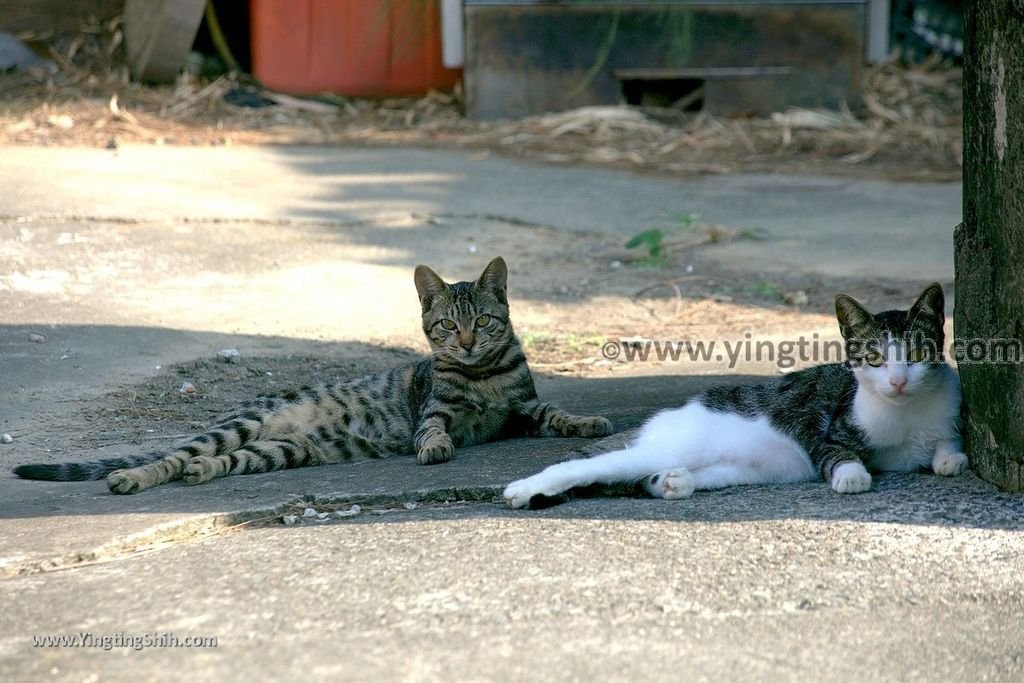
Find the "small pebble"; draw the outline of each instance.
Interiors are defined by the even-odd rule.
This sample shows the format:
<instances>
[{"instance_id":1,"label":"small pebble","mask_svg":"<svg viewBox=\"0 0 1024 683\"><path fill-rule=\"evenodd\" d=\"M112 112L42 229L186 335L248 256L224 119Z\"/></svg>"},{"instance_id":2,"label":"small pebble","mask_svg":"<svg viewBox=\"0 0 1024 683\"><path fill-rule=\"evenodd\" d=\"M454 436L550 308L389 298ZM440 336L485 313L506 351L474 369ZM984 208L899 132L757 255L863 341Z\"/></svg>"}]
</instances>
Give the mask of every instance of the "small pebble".
<instances>
[{"instance_id":1,"label":"small pebble","mask_svg":"<svg viewBox=\"0 0 1024 683\"><path fill-rule=\"evenodd\" d=\"M339 510L334 513L335 517L340 518L345 518L355 516L361 513L361 508L358 504L353 504L349 510L345 511Z\"/></svg>"},{"instance_id":2,"label":"small pebble","mask_svg":"<svg viewBox=\"0 0 1024 683\"><path fill-rule=\"evenodd\" d=\"M47 119L47 123L56 128L67 130L73 128L75 124L73 118L67 115L50 115Z\"/></svg>"},{"instance_id":3,"label":"small pebble","mask_svg":"<svg viewBox=\"0 0 1024 683\"><path fill-rule=\"evenodd\" d=\"M807 294L803 289L791 292L786 292L783 296L785 302L790 305L799 306L807 305L809 302L809 298Z\"/></svg>"},{"instance_id":4,"label":"small pebble","mask_svg":"<svg viewBox=\"0 0 1024 683\"><path fill-rule=\"evenodd\" d=\"M3 433L0 437L0 443L7 444L12 443L14 439L12 435L8 433Z\"/></svg>"},{"instance_id":5,"label":"small pebble","mask_svg":"<svg viewBox=\"0 0 1024 683\"><path fill-rule=\"evenodd\" d=\"M619 342L622 346L641 347L646 344L651 344L654 340L644 337L637 336L633 337L620 337Z\"/></svg>"},{"instance_id":6,"label":"small pebble","mask_svg":"<svg viewBox=\"0 0 1024 683\"><path fill-rule=\"evenodd\" d=\"M614 260L609 263L611 269L618 269L622 267L622 262L618 260Z\"/></svg>"},{"instance_id":7,"label":"small pebble","mask_svg":"<svg viewBox=\"0 0 1024 683\"><path fill-rule=\"evenodd\" d=\"M196 387L191 383L187 381L183 383L179 389L179 393L184 394L198 394Z\"/></svg>"},{"instance_id":8,"label":"small pebble","mask_svg":"<svg viewBox=\"0 0 1024 683\"><path fill-rule=\"evenodd\" d=\"M467 249L468 253L473 254L477 253L478 249L478 248L475 244L471 244L466 247L468 248Z\"/></svg>"},{"instance_id":9,"label":"small pebble","mask_svg":"<svg viewBox=\"0 0 1024 683\"><path fill-rule=\"evenodd\" d=\"M295 515L284 515L282 518L282 522L286 525L293 525L297 523L299 518Z\"/></svg>"},{"instance_id":10,"label":"small pebble","mask_svg":"<svg viewBox=\"0 0 1024 683\"><path fill-rule=\"evenodd\" d=\"M304 508L302 515L303 518L312 518L318 515L317 511L313 508Z\"/></svg>"},{"instance_id":11,"label":"small pebble","mask_svg":"<svg viewBox=\"0 0 1024 683\"><path fill-rule=\"evenodd\" d=\"M326 512L320 512L316 517L317 521L325 521L329 519L330 515L330 513Z\"/></svg>"},{"instance_id":12,"label":"small pebble","mask_svg":"<svg viewBox=\"0 0 1024 683\"><path fill-rule=\"evenodd\" d=\"M217 355L220 360L230 363L240 363L240 353L237 349L231 348L218 350Z\"/></svg>"},{"instance_id":13,"label":"small pebble","mask_svg":"<svg viewBox=\"0 0 1024 683\"><path fill-rule=\"evenodd\" d=\"M45 335L38 333L33 332L28 334L28 341L35 343L45 343L47 339Z\"/></svg>"}]
</instances>

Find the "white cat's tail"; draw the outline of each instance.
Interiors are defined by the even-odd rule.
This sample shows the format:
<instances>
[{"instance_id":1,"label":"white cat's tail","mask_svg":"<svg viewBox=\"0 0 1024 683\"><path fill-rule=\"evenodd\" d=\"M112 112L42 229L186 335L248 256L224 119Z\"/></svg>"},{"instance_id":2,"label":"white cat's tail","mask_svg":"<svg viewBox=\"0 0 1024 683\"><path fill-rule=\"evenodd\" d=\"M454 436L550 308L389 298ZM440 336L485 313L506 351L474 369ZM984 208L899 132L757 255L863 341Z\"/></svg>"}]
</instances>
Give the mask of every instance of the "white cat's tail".
<instances>
[{"instance_id":1,"label":"white cat's tail","mask_svg":"<svg viewBox=\"0 0 1024 683\"><path fill-rule=\"evenodd\" d=\"M607 453L588 458L567 461L550 466L536 475L513 482L506 487L503 496L510 506L516 508L526 507L534 496L555 496L572 488L597 484L629 483L638 481L646 476L668 469L677 463L678 458L663 450L654 451L635 445L626 449Z\"/></svg>"}]
</instances>

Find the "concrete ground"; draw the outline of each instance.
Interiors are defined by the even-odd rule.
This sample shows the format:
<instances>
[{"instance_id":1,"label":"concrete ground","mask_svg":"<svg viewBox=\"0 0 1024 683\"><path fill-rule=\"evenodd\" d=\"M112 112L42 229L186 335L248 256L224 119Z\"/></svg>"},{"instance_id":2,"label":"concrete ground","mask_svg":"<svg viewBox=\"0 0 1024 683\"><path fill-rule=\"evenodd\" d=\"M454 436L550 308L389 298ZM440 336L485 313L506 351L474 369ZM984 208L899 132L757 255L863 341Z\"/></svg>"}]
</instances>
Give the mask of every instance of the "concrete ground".
<instances>
[{"instance_id":1,"label":"concrete ground","mask_svg":"<svg viewBox=\"0 0 1024 683\"><path fill-rule=\"evenodd\" d=\"M131 497L110 496L102 482L48 484L0 476L0 678L7 680L277 679L296 675L315 680L641 680L1015 681L1024 676L1024 633L1021 626L1024 498L1000 492L969 474L950 481L924 475L883 475L869 494L840 498L822 484L735 488L676 502L586 495L542 511L513 512L496 498L505 483L565 457L607 448L658 408L676 405L708 384L776 372L769 364L747 363L739 377L709 363L568 376L538 371L540 393L575 411L607 415L621 432L602 444L580 440L519 440L466 449L451 464L422 468L408 458L227 479L192 488L172 484ZM718 245L706 256L723 268L866 279L952 279L951 227L960 220L959 186L766 176L679 180L604 170L536 166L467 154L395 149L189 149L128 147L117 151L7 148L0 151L5 190L0 200L0 429L15 438L0 448L2 466L130 452L117 419L93 410L165 376L173 364L195 362L231 345L248 358L374 358L385 365L396 349L421 349L409 276L416 262L439 263L445 276L470 278L497 252L511 262L513 311L538 330L577 305L515 278L517 257L527 272L602 236L620 240L693 211L722 224L763 227L771 239ZM124 639L164 634L216 637L217 648L124 647ZM107 635L109 647L37 647L34 635ZM281 515L350 510L358 502L359 515L283 525ZM134 419L166 437L161 415L140 409ZM794 318L794 329L819 329L819 319ZM115 436L97 447L89 430L102 428Z\"/></svg>"}]
</instances>

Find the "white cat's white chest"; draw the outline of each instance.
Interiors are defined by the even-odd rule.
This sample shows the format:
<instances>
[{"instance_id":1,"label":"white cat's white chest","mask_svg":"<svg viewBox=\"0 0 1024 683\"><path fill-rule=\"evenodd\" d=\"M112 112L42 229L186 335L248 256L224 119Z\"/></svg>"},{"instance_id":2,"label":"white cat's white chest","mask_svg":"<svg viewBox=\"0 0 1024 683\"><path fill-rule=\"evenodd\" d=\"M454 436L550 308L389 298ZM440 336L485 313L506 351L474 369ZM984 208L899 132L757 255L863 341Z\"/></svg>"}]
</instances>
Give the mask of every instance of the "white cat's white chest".
<instances>
[{"instance_id":1,"label":"white cat's white chest","mask_svg":"<svg viewBox=\"0 0 1024 683\"><path fill-rule=\"evenodd\" d=\"M906 471L931 465L937 443L955 437L960 400L958 379L950 368L944 388L901 404L893 404L862 388L858 390L853 407L853 420L862 430L872 451L868 464L869 468L877 470L897 470Z\"/></svg>"}]
</instances>

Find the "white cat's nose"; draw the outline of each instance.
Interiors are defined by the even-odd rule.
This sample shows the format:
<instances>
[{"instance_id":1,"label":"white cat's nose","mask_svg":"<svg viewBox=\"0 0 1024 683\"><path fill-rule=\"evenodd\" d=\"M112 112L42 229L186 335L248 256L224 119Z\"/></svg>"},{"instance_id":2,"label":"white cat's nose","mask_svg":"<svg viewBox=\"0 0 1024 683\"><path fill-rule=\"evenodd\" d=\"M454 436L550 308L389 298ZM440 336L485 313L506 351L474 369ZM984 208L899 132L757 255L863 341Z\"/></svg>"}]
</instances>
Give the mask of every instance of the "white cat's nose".
<instances>
[{"instance_id":1,"label":"white cat's nose","mask_svg":"<svg viewBox=\"0 0 1024 683\"><path fill-rule=\"evenodd\" d=\"M897 393L903 393L908 381L906 378L902 379L890 378L889 381L890 385L895 389Z\"/></svg>"}]
</instances>

